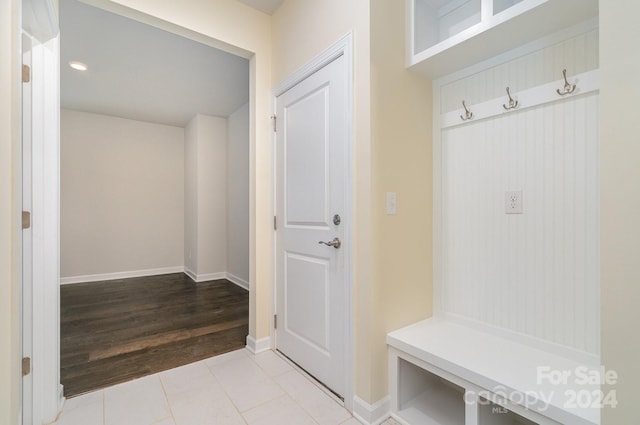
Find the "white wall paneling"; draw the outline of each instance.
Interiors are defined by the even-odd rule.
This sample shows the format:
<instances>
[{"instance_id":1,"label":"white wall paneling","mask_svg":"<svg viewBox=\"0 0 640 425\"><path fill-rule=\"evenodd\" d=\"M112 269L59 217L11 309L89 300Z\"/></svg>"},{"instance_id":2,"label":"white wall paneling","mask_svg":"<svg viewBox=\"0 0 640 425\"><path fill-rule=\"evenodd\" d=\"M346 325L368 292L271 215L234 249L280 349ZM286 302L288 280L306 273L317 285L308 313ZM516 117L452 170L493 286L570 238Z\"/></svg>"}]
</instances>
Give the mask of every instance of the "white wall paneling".
<instances>
[{"instance_id":1,"label":"white wall paneling","mask_svg":"<svg viewBox=\"0 0 640 425\"><path fill-rule=\"evenodd\" d=\"M473 113L471 120L476 121L484 119L508 114L525 109L560 100L559 95L556 90L564 90L564 81L555 81L536 87L532 88L516 93L512 90L510 92L512 100L516 101L513 109L506 110L505 106L512 107L509 103L509 98L505 89L502 97L490 100L477 104L470 105L466 103L466 108ZM567 96L591 93L599 90L599 74L598 70L593 70L567 79L577 86L573 92L564 96ZM440 127L443 129L450 127L459 125L464 123L461 117L465 115L464 107L459 110L442 114L440 118Z\"/></svg>"},{"instance_id":2,"label":"white wall paneling","mask_svg":"<svg viewBox=\"0 0 640 425\"><path fill-rule=\"evenodd\" d=\"M599 103L597 71L586 72L579 78L584 85L572 95L561 97L549 90L561 87L561 74L550 84L539 77L552 61L561 73L564 58L571 63L581 62L575 69L589 70L597 67L597 37L591 32L584 35L534 53L440 86L435 81L436 109L443 107L435 129L436 185L436 240L435 309L438 315L470 323L529 340L566 348L572 352L595 356L599 354ZM513 81L522 81L522 107L509 112L500 111L507 98L505 89ZM505 191L523 190L524 214L505 214ZM484 112L467 122L461 122L458 111L461 99L473 99L467 105L483 101ZM489 105L499 108L491 111Z\"/></svg>"},{"instance_id":3,"label":"white wall paneling","mask_svg":"<svg viewBox=\"0 0 640 425\"><path fill-rule=\"evenodd\" d=\"M509 86L513 94L562 79L562 70L567 68L569 80L573 80L572 76L597 69L599 61L598 40L598 29L593 29L578 36L537 49L533 52L466 77L444 84L441 88L440 104L435 106L442 114L460 109L462 100L466 100L466 105L474 105L491 99L506 97L505 87Z\"/></svg>"}]
</instances>

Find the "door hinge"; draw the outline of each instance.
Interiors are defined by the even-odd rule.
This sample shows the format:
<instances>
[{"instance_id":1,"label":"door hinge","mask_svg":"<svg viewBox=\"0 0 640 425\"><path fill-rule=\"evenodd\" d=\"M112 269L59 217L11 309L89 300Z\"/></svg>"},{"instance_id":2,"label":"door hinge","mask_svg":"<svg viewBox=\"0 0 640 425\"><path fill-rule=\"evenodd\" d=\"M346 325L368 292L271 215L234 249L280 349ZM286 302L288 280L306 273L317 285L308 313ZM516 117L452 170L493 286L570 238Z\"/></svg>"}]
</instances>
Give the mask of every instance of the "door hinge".
<instances>
[{"instance_id":1,"label":"door hinge","mask_svg":"<svg viewBox=\"0 0 640 425\"><path fill-rule=\"evenodd\" d=\"M275 215L273 218L273 225L274 231L277 230L277 218Z\"/></svg>"},{"instance_id":2,"label":"door hinge","mask_svg":"<svg viewBox=\"0 0 640 425\"><path fill-rule=\"evenodd\" d=\"M27 211L22 211L22 229L29 229L31 226L31 213Z\"/></svg>"},{"instance_id":3,"label":"door hinge","mask_svg":"<svg viewBox=\"0 0 640 425\"><path fill-rule=\"evenodd\" d=\"M277 119L276 115L272 115L271 117L273 126L273 132L277 132Z\"/></svg>"},{"instance_id":4,"label":"door hinge","mask_svg":"<svg viewBox=\"0 0 640 425\"><path fill-rule=\"evenodd\" d=\"M274 315L274 329L277 329L277 315Z\"/></svg>"},{"instance_id":5,"label":"door hinge","mask_svg":"<svg viewBox=\"0 0 640 425\"><path fill-rule=\"evenodd\" d=\"M29 66L23 64L22 67L22 81L23 83L27 83L30 82L31 78L31 71Z\"/></svg>"},{"instance_id":6,"label":"door hinge","mask_svg":"<svg viewBox=\"0 0 640 425\"><path fill-rule=\"evenodd\" d=\"M31 372L31 359L28 357L24 357L22 360L22 375L23 377L29 375Z\"/></svg>"}]
</instances>

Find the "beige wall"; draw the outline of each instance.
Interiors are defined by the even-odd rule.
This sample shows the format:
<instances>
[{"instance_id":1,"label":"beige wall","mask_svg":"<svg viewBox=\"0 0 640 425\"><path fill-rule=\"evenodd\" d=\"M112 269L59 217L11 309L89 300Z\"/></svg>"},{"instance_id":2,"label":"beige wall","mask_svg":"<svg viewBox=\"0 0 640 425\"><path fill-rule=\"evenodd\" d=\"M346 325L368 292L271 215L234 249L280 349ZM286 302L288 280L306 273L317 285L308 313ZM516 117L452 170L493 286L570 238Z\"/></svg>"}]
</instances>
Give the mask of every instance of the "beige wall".
<instances>
[{"instance_id":1,"label":"beige wall","mask_svg":"<svg viewBox=\"0 0 640 425\"><path fill-rule=\"evenodd\" d=\"M227 179L226 175L227 119L199 114L190 121L185 132L185 214L185 254L184 263L189 272L200 279L210 274L225 272L227 255L226 249L227 227Z\"/></svg>"},{"instance_id":2,"label":"beige wall","mask_svg":"<svg viewBox=\"0 0 640 425\"><path fill-rule=\"evenodd\" d=\"M386 333L430 315L431 311L431 162L431 83L404 70L404 2L374 1L370 2L304 1L288 0L275 14L273 20L273 67L274 85L313 58L349 31L354 33L355 64L355 165L355 251L355 353L356 395L370 404L388 395ZM397 191L399 210L396 216L385 216L385 195L386 191Z\"/></svg>"},{"instance_id":3,"label":"beige wall","mask_svg":"<svg viewBox=\"0 0 640 425\"><path fill-rule=\"evenodd\" d=\"M197 117L194 117L186 126L184 132L184 172L184 261L185 271L193 275L197 273L198 267L198 255L197 251L198 236L197 232L198 214L197 199L198 201L198 170L197 166L198 160L198 138Z\"/></svg>"},{"instance_id":4,"label":"beige wall","mask_svg":"<svg viewBox=\"0 0 640 425\"><path fill-rule=\"evenodd\" d=\"M227 135L227 118L198 115L199 146L198 151L198 232L198 274L202 275L225 272L227 256L226 249L227 221L227 180L226 176L227 168L226 157Z\"/></svg>"},{"instance_id":5,"label":"beige wall","mask_svg":"<svg viewBox=\"0 0 640 425\"><path fill-rule=\"evenodd\" d=\"M247 282L249 281L249 153L249 104L245 104L228 117L227 174L227 272L235 277Z\"/></svg>"},{"instance_id":6,"label":"beige wall","mask_svg":"<svg viewBox=\"0 0 640 425\"><path fill-rule=\"evenodd\" d=\"M251 131L250 158L251 167L250 186L250 282L251 288L249 333L257 339L270 335L272 262L272 222L271 169L272 147L269 130L271 110L270 102L271 76L271 17L234 0L184 0L180 1L134 0L90 0L93 4L106 7L121 5L187 29L203 35L209 40L218 40L236 48L231 50L239 53L238 49L244 50L250 58Z\"/></svg>"},{"instance_id":7,"label":"beige wall","mask_svg":"<svg viewBox=\"0 0 640 425\"><path fill-rule=\"evenodd\" d=\"M601 274L602 360L607 369L616 370L619 375L618 384L608 389L616 389L619 403L616 409L608 409L603 412L603 424L630 424L638 422L638 406L640 402L640 334L637 329L640 322L640 269L637 264L640 257L640 170L638 163L640 156L640 124L636 111L640 96L640 85L637 80L640 73L640 59L637 42L640 38L640 27L636 19L640 14L640 4L636 1L600 1L601 114Z\"/></svg>"},{"instance_id":8,"label":"beige wall","mask_svg":"<svg viewBox=\"0 0 640 425\"><path fill-rule=\"evenodd\" d=\"M18 203L15 190L17 182L19 151L17 147L19 126L18 114L18 96L19 83L16 78L19 65L17 50L17 39L11 37L17 33L17 1L1 1L0 6L0 188L0 424L16 424L18 416L18 392L19 324L18 313L20 309L19 304L19 258L12 254L18 245L19 229L16 213Z\"/></svg>"},{"instance_id":9,"label":"beige wall","mask_svg":"<svg viewBox=\"0 0 640 425\"><path fill-rule=\"evenodd\" d=\"M376 313L372 310L372 304L370 239L371 235L370 166L370 66L369 41L369 1L359 0L346 2L339 0L314 0L310 1L286 0L273 17L273 81L274 86L326 49L347 33L352 32L354 41L354 197L354 215L357 219L354 224L355 252L354 260L355 356L355 393L366 401L371 401L371 360L372 322Z\"/></svg>"},{"instance_id":10,"label":"beige wall","mask_svg":"<svg viewBox=\"0 0 640 425\"><path fill-rule=\"evenodd\" d=\"M404 187L391 175L386 183L376 177L374 202L370 201L370 134L369 87L368 2L312 1L287 0L282 14L274 16L274 37L286 37L287 27L298 28L288 35L296 47L274 51L274 59L284 61L274 66L274 79L271 78L271 34L269 17L249 9L232 0L164 2L153 0L117 0L123 4L258 54L250 64L256 79L252 86L252 95L258 100L251 106L251 115L258 120L251 130L251 161L257 171L251 175L251 198L258 192L251 214L251 242L261 253L270 252L270 194L269 91L271 86L318 53L350 28L355 28L356 50L356 115L355 136L357 242L356 263L356 355L357 394L367 401L376 401L385 379L372 367L380 361L369 358L368 348L380 345L372 342L382 331L380 324L395 316L393 307L386 310L380 307L383 294L391 292L398 279L386 280L376 279L377 290L372 290L370 261L367 248L371 233L369 207L377 211L374 221L385 228L378 233L393 236L390 231L402 225L392 218L379 215L383 192L397 190L399 213L408 206ZM631 0L601 3L602 165L602 283L603 359L607 367L618 370L622 377L617 387L621 405L605 413L603 424L633 423L638 392L634 386L640 379L637 367L638 339L634 325L639 322L637 306L639 302L637 255L639 195L636 160L640 155L637 139L640 130L634 115L638 86L635 81L640 65L634 42L640 34L634 19L640 12L640 6ZM2 95L0 102L0 424L17 424L17 337L15 312L18 306L12 285L11 222L12 189L10 171L12 163L11 134L17 130L17 122L10 117L15 104L8 95ZM271 271L269 254L256 259L256 252L252 251L251 281L253 288L251 302L258 312L251 319L251 334L259 338L269 334L269 292ZM11 2L4 1L0 3L0 88L3 94L12 92L11 73L18 65L11 57ZM285 8L296 9L296 3L311 4L306 22L312 21L311 10L329 18L316 21L322 25L313 32L305 30ZM378 164L383 159L378 144L389 130L373 128L376 165L388 173L397 159ZM384 30L378 27L380 8L390 6L379 0L373 3L374 40ZM386 311L375 332L365 325L380 311ZM371 86L375 99L381 93L375 82ZM381 69L373 69L373 78L384 75ZM390 328L402 324L388 322ZM430 122L430 116L424 116L424 123ZM417 150L424 153L420 146L412 146Z\"/></svg>"},{"instance_id":11,"label":"beige wall","mask_svg":"<svg viewBox=\"0 0 640 425\"><path fill-rule=\"evenodd\" d=\"M387 396L388 390L386 371L387 362L386 333L430 316L432 304L432 118L431 81L406 70L404 50L405 2L391 2L387 0L371 0L371 54L372 160L373 280L375 317L381 322L376 324L372 353L374 357L372 367L372 402ZM386 215L386 192L397 192L397 215Z\"/></svg>"},{"instance_id":12,"label":"beige wall","mask_svg":"<svg viewBox=\"0 0 640 425\"><path fill-rule=\"evenodd\" d=\"M61 110L61 277L69 277L183 266L184 142L184 130L180 128L69 110Z\"/></svg>"},{"instance_id":13,"label":"beige wall","mask_svg":"<svg viewBox=\"0 0 640 425\"><path fill-rule=\"evenodd\" d=\"M357 49L368 42L369 38L365 31L366 27L357 28L359 17L367 20L368 14L366 3L360 0L347 2L335 0L321 1L304 1L286 0L273 16L273 81L275 85L322 52L348 32L353 31ZM364 68L368 68L368 64L363 63Z\"/></svg>"}]
</instances>

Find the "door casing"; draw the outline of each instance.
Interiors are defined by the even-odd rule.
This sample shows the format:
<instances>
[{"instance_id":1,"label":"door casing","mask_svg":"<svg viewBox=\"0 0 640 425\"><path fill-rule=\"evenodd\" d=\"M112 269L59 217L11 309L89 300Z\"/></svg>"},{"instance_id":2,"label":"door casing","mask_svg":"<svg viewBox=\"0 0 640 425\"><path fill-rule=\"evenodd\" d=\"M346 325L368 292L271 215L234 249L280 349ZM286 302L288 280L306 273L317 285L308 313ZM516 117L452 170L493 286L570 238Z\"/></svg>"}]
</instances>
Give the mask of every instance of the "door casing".
<instances>
[{"instance_id":1,"label":"door casing","mask_svg":"<svg viewBox=\"0 0 640 425\"><path fill-rule=\"evenodd\" d=\"M24 243L20 254L22 266L21 283L21 356L31 357L31 373L20 387L20 420L23 425L50 423L56 419L64 401L62 388L60 384L59 347L59 129L59 30L56 10L52 0L21 0L22 17L21 28L22 52L30 58L30 81L21 96L21 108L30 108L20 113L26 118L21 132L23 136L29 138L20 159L21 209L28 209L31 213L31 228L23 232ZM22 175L22 168L29 175Z\"/></svg>"},{"instance_id":2,"label":"door casing","mask_svg":"<svg viewBox=\"0 0 640 425\"><path fill-rule=\"evenodd\" d=\"M277 98L288 90L341 56L345 58L346 77L347 103L346 107L347 145L345 162L346 166L344 220L344 235L343 246L345 250L344 257L344 267L345 281L348 287L348 295L346 315L347 319L344 345L345 353L345 373L346 377L344 399L344 405L348 410L353 411L354 387L354 326L353 285L354 279L353 268L354 246L353 227L354 214L353 165L353 95L353 38L352 33L348 33L320 54L275 86L272 93L272 110L275 117ZM272 311L277 315L277 276L276 238L274 236L273 244ZM277 200L276 181L274 177L272 182L273 194L274 216L279 215L276 210ZM272 321L271 334L271 345L274 350L277 345L274 323ZM274 147L272 160L275 177L277 153ZM272 132L272 143L275 148L277 134Z\"/></svg>"}]
</instances>

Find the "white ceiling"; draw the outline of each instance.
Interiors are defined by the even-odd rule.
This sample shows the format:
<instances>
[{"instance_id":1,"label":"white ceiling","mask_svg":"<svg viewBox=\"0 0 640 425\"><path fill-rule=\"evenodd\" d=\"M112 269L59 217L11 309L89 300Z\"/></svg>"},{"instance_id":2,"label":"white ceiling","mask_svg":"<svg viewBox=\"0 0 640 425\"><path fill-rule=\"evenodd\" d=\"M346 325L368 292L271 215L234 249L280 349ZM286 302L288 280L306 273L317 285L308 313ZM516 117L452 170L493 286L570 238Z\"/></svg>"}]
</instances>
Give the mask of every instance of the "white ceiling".
<instances>
[{"instance_id":1,"label":"white ceiling","mask_svg":"<svg viewBox=\"0 0 640 425\"><path fill-rule=\"evenodd\" d=\"M284 0L237 0L247 5L270 15L274 13L281 4L282 4Z\"/></svg>"},{"instance_id":2,"label":"white ceiling","mask_svg":"<svg viewBox=\"0 0 640 425\"><path fill-rule=\"evenodd\" d=\"M60 0L61 51L61 106L65 108L183 127L196 113L227 117L249 100L249 64L247 60L202 44L74 0ZM90 69L84 73L72 70L68 65L68 61L79 61L87 64ZM272 0L261 0L267 4Z\"/></svg>"}]
</instances>

